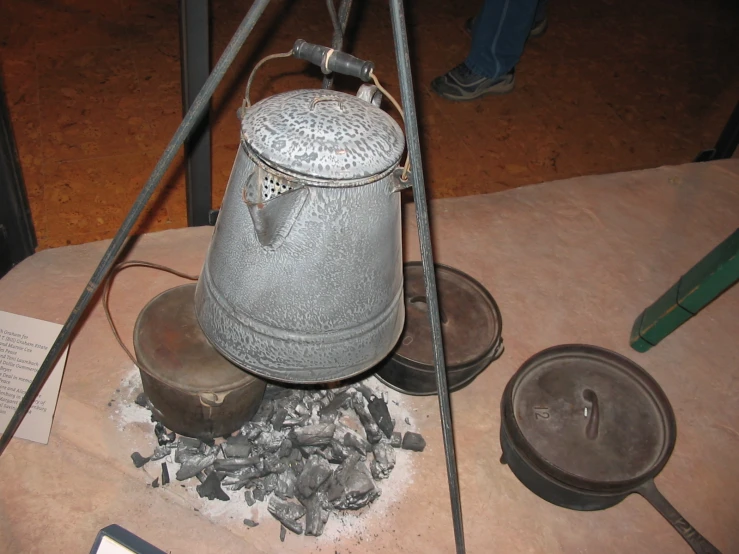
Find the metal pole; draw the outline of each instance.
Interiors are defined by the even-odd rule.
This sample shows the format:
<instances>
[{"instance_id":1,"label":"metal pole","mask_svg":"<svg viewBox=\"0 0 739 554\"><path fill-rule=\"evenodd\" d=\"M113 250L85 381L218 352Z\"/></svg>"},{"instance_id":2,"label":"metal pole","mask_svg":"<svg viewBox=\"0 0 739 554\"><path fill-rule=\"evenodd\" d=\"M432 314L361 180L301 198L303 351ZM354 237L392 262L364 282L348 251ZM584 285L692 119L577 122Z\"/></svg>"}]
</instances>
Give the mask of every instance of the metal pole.
<instances>
[{"instance_id":1,"label":"metal pole","mask_svg":"<svg viewBox=\"0 0 739 554\"><path fill-rule=\"evenodd\" d=\"M18 157L7 103L2 75L0 75L0 184L0 243L0 278L16 264L33 254L37 245L31 214Z\"/></svg>"},{"instance_id":2,"label":"metal pole","mask_svg":"<svg viewBox=\"0 0 739 554\"><path fill-rule=\"evenodd\" d=\"M694 159L694 162L701 162L731 158L739 145L739 101L735 107L720 136L713 148L702 152Z\"/></svg>"},{"instance_id":3,"label":"metal pole","mask_svg":"<svg viewBox=\"0 0 739 554\"><path fill-rule=\"evenodd\" d=\"M416 112L403 6L403 0L390 0L390 8L404 117L408 147L411 163L411 174L421 254L432 338L442 429L456 546L456 553L461 554L465 552L464 534L450 401L445 362L431 240Z\"/></svg>"},{"instance_id":4,"label":"metal pole","mask_svg":"<svg viewBox=\"0 0 739 554\"><path fill-rule=\"evenodd\" d=\"M120 253L127 237L181 146L207 108L210 98L268 4L270 0L255 0L224 52L219 61L203 86L165 150L108 248L52 346L0 439L0 456L2 454L38 395L61 353L67 344L80 319Z\"/></svg>"},{"instance_id":5,"label":"metal pole","mask_svg":"<svg viewBox=\"0 0 739 554\"><path fill-rule=\"evenodd\" d=\"M209 76L210 66L209 31L209 0L180 0L180 40L183 117L193 103L196 96ZM211 138L209 116L210 102L207 102L206 112L187 139L185 145L187 220L189 226L203 226L209 224L209 216L212 204L211 195Z\"/></svg>"},{"instance_id":6,"label":"metal pole","mask_svg":"<svg viewBox=\"0 0 739 554\"><path fill-rule=\"evenodd\" d=\"M352 4L352 0L341 0L339 10L337 15L334 3L334 0L327 0L327 6L334 30L332 41L332 48L337 51L342 51L344 37ZM322 86L323 89L333 89L333 74L324 76Z\"/></svg>"}]
</instances>

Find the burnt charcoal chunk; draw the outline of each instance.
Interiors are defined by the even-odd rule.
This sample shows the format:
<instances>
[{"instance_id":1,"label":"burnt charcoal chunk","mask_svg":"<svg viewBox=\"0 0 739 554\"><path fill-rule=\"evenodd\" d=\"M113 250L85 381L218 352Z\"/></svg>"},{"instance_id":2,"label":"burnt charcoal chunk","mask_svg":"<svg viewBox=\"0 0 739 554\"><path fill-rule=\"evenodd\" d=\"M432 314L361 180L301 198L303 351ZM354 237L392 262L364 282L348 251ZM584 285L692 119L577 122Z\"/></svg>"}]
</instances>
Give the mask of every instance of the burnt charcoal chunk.
<instances>
[{"instance_id":1,"label":"burnt charcoal chunk","mask_svg":"<svg viewBox=\"0 0 739 554\"><path fill-rule=\"evenodd\" d=\"M175 442L176 438L176 434L172 433L169 433L168 434L162 423L157 423L154 430L159 444L160 445L170 444Z\"/></svg>"},{"instance_id":2,"label":"burnt charcoal chunk","mask_svg":"<svg viewBox=\"0 0 739 554\"><path fill-rule=\"evenodd\" d=\"M151 457L143 457L139 452L135 452L131 454L131 458L135 467L140 468L148 462L149 462L150 458Z\"/></svg>"},{"instance_id":3,"label":"burnt charcoal chunk","mask_svg":"<svg viewBox=\"0 0 739 554\"><path fill-rule=\"evenodd\" d=\"M277 487L274 491L276 495L282 499L294 497L297 484L297 478L292 469L287 469L286 471L278 475Z\"/></svg>"},{"instance_id":4,"label":"burnt charcoal chunk","mask_svg":"<svg viewBox=\"0 0 739 554\"><path fill-rule=\"evenodd\" d=\"M143 392L138 394L135 400L135 404L145 408L148 408L149 404L147 396Z\"/></svg>"},{"instance_id":5,"label":"burnt charcoal chunk","mask_svg":"<svg viewBox=\"0 0 739 554\"><path fill-rule=\"evenodd\" d=\"M246 490L245 493L245 500L248 506L250 506L250 507L254 505L256 501L251 490Z\"/></svg>"},{"instance_id":6,"label":"burnt charcoal chunk","mask_svg":"<svg viewBox=\"0 0 739 554\"><path fill-rule=\"evenodd\" d=\"M285 541L287 531L284 525L281 525L280 528L280 541L283 542Z\"/></svg>"},{"instance_id":7,"label":"burnt charcoal chunk","mask_svg":"<svg viewBox=\"0 0 739 554\"><path fill-rule=\"evenodd\" d=\"M377 424L372 417L368 409L365 405L362 395L355 393L352 398L352 406L365 430L368 441L373 444L379 442L382 436L382 433Z\"/></svg>"},{"instance_id":8,"label":"burnt charcoal chunk","mask_svg":"<svg viewBox=\"0 0 739 554\"><path fill-rule=\"evenodd\" d=\"M326 459L316 455L310 457L305 464L302 472L299 476L297 482L297 489L300 495L305 498L309 497L331 476L332 472L330 465Z\"/></svg>"},{"instance_id":9,"label":"burnt charcoal chunk","mask_svg":"<svg viewBox=\"0 0 739 554\"><path fill-rule=\"evenodd\" d=\"M361 383L356 383L353 387L355 391L360 393L366 400L368 403L373 396L375 396L374 392L367 386Z\"/></svg>"},{"instance_id":10,"label":"burnt charcoal chunk","mask_svg":"<svg viewBox=\"0 0 739 554\"><path fill-rule=\"evenodd\" d=\"M218 459L214 461L214 468L218 471L235 472L250 466L254 466L260 463L261 459L257 457L242 458L234 458Z\"/></svg>"},{"instance_id":11,"label":"burnt charcoal chunk","mask_svg":"<svg viewBox=\"0 0 739 554\"><path fill-rule=\"evenodd\" d=\"M284 461L279 458L276 454L269 454L264 457L264 467L266 472L279 474L287 470L288 466L288 461Z\"/></svg>"},{"instance_id":12,"label":"burnt charcoal chunk","mask_svg":"<svg viewBox=\"0 0 739 554\"><path fill-rule=\"evenodd\" d=\"M342 407L350 402L350 397L348 393L344 392L337 395L319 410L320 421L323 423L331 423L335 421L339 415L339 412Z\"/></svg>"},{"instance_id":13,"label":"burnt charcoal chunk","mask_svg":"<svg viewBox=\"0 0 739 554\"><path fill-rule=\"evenodd\" d=\"M252 419L253 422L260 423L265 423L270 421L274 413L275 407L273 402L262 402L256 414Z\"/></svg>"},{"instance_id":14,"label":"burnt charcoal chunk","mask_svg":"<svg viewBox=\"0 0 739 554\"><path fill-rule=\"evenodd\" d=\"M202 441L198 439L189 437L181 436L177 442L177 447L188 448L192 448L196 449L200 447Z\"/></svg>"},{"instance_id":15,"label":"burnt charcoal chunk","mask_svg":"<svg viewBox=\"0 0 739 554\"><path fill-rule=\"evenodd\" d=\"M158 477L154 479L154 480L151 484L152 488L158 488L159 486L159 479Z\"/></svg>"},{"instance_id":16,"label":"burnt charcoal chunk","mask_svg":"<svg viewBox=\"0 0 739 554\"><path fill-rule=\"evenodd\" d=\"M281 458L285 458L289 457L293 449L292 442L288 439L284 439L280 445L279 450L278 448L277 455Z\"/></svg>"},{"instance_id":17,"label":"burnt charcoal chunk","mask_svg":"<svg viewBox=\"0 0 739 554\"><path fill-rule=\"evenodd\" d=\"M164 458L169 455L171 450L169 445L165 445L161 446L155 447L153 454L150 458L153 462Z\"/></svg>"},{"instance_id":18,"label":"burnt charcoal chunk","mask_svg":"<svg viewBox=\"0 0 739 554\"><path fill-rule=\"evenodd\" d=\"M229 458L247 458L251 454L252 446L248 443L244 444L232 443L227 441L227 442L222 444L221 448L225 456Z\"/></svg>"},{"instance_id":19,"label":"burnt charcoal chunk","mask_svg":"<svg viewBox=\"0 0 739 554\"><path fill-rule=\"evenodd\" d=\"M253 492L253 496L255 500L259 502L263 502L265 498L265 493L263 489L254 489Z\"/></svg>"},{"instance_id":20,"label":"burnt charcoal chunk","mask_svg":"<svg viewBox=\"0 0 739 554\"><path fill-rule=\"evenodd\" d=\"M288 414L287 410L283 408L278 408L273 415L271 420L272 426L275 431L281 431L284 422Z\"/></svg>"},{"instance_id":21,"label":"burnt charcoal chunk","mask_svg":"<svg viewBox=\"0 0 739 554\"><path fill-rule=\"evenodd\" d=\"M347 459L335 469L330 481L327 494L328 501L333 502L341 498L344 492L344 485L346 482L348 474L360 460L360 455L357 451L352 451Z\"/></svg>"},{"instance_id":22,"label":"burnt charcoal chunk","mask_svg":"<svg viewBox=\"0 0 739 554\"><path fill-rule=\"evenodd\" d=\"M387 405L382 398L375 396L368 402L368 411L380 429L388 439L390 438L394 430L395 423L390 416Z\"/></svg>"},{"instance_id":23,"label":"burnt charcoal chunk","mask_svg":"<svg viewBox=\"0 0 739 554\"><path fill-rule=\"evenodd\" d=\"M299 451L295 450L292 452L297 452L300 458L296 459L290 459L289 462L290 469L297 475L301 474L305 465Z\"/></svg>"},{"instance_id":24,"label":"burnt charcoal chunk","mask_svg":"<svg viewBox=\"0 0 739 554\"><path fill-rule=\"evenodd\" d=\"M320 536L323 532L326 521L327 522L330 512L322 507L326 502L324 493L318 492L308 499L302 502L306 509L305 530L305 534L311 536Z\"/></svg>"},{"instance_id":25,"label":"burnt charcoal chunk","mask_svg":"<svg viewBox=\"0 0 739 554\"><path fill-rule=\"evenodd\" d=\"M265 475L263 463L260 459L255 465L248 466L234 473L233 476L224 479L224 484L232 485L233 490L238 490L242 488L252 481Z\"/></svg>"},{"instance_id":26,"label":"burnt charcoal chunk","mask_svg":"<svg viewBox=\"0 0 739 554\"><path fill-rule=\"evenodd\" d=\"M320 446L329 444L333 436L335 429L335 424L330 424L320 423L318 424L295 428L293 432L296 444L302 446Z\"/></svg>"},{"instance_id":27,"label":"burnt charcoal chunk","mask_svg":"<svg viewBox=\"0 0 739 554\"><path fill-rule=\"evenodd\" d=\"M297 449L302 455L306 459L313 455L319 455L322 451L321 447L317 446L299 446Z\"/></svg>"},{"instance_id":28,"label":"burnt charcoal chunk","mask_svg":"<svg viewBox=\"0 0 739 554\"><path fill-rule=\"evenodd\" d=\"M344 435L343 442L344 446L352 448L362 455L366 455L367 451L371 450L371 445L364 439L360 436L353 433L348 432Z\"/></svg>"},{"instance_id":29,"label":"burnt charcoal chunk","mask_svg":"<svg viewBox=\"0 0 739 554\"><path fill-rule=\"evenodd\" d=\"M286 419L283 423L283 427L297 427L302 425L310 419L310 415L306 414L298 417L291 417Z\"/></svg>"},{"instance_id":30,"label":"burnt charcoal chunk","mask_svg":"<svg viewBox=\"0 0 739 554\"><path fill-rule=\"evenodd\" d=\"M335 394L328 404L321 409L320 412L321 414L338 410L347 404L350 399L350 395L345 391L338 394Z\"/></svg>"},{"instance_id":31,"label":"burnt charcoal chunk","mask_svg":"<svg viewBox=\"0 0 739 554\"><path fill-rule=\"evenodd\" d=\"M270 493L275 491L277 487L278 481L278 476L275 474L270 474L260 480L261 485L265 492L266 493Z\"/></svg>"},{"instance_id":32,"label":"burnt charcoal chunk","mask_svg":"<svg viewBox=\"0 0 739 554\"><path fill-rule=\"evenodd\" d=\"M403 437L402 444L402 448L406 450L410 450L418 452L422 452L426 446L426 442L420 434L412 432L406 432Z\"/></svg>"},{"instance_id":33,"label":"burnt charcoal chunk","mask_svg":"<svg viewBox=\"0 0 739 554\"><path fill-rule=\"evenodd\" d=\"M273 495L268 502L268 511L288 529L297 534L303 534L303 526L297 520L303 517L307 510L299 504L282 500Z\"/></svg>"},{"instance_id":34,"label":"burnt charcoal chunk","mask_svg":"<svg viewBox=\"0 0 739 554\"><path fill-rule=\"evenodd\" d=\"M241 429L241 434L247 438L250 442L256 439L260 436L262 432L268 430L268 426L262 423L258 423L253 421L249 421Z\"/></svg>"},{"instance_id":35,"label":"burnt charcoal chunk","mask_svg":"<svg viewBox=\"0 0 739 554\"><path fill-rule=\"evenodd\" d=\"M371 473L375 480L387 479L395 466L396 460L395 451L390 444L381 442L373 446L373 455L374 459L370 465Z\"/></svg>"},{"instance_id":36,"label":"burnt charcoal chunk","mask_svg":"<svg viewBox=\"0 0 739 554\"><path fill-rule=\"evenodd\" d=\"M330 445L324 450L324 454L327 460L331 463L339 464L345 460L349 455L350 449L342 444L338 441L336 439L332 439Z\"/></svg>"},{"instance_id":37,"label":"burnt charcoal chunk","mask_svg":"<svg viewBox=\"0 0 739 554\"><path fill-rule=\"evenodd\" d=\"M220 481L214 471L207 476L204 482L196 487L199 496L204 498L206 497L210 500L218 499L219 500L226 501L230 500L229 496L225 493L221 487Z\"/></svg>"},{"instance_id":38,"label":"burnt charcoal chunk","mask_svg":"<svg viewBox=\"0 0 739 554\"><path fill-rule=\"evenodd\" d=\"M343 487L343 491L340 497L331 503L337 509L350 509L355 510L363 507L371 503L380 495L380 491L376 488L370 472L364 462L359 461L352 467L348 467L339 478L339 484Z\"/></svg>"},{"instance_id":39,"label":"burnt charcoal chunk","mask_svg":"<svg viewBox=\"0 0 739 554\"><path fill-rule=\"evenodd\" d=\"M279 449L284 439L284 433L280 433L273 431L263 431L260 435L254 442L254 444L263 447L265 451L273 452L277 452Z\"/></svg>"},{"instance_id":40,"label":"burnt charcoal chunk","mask_svg":"<svg viewBox=\"0 0 739 554\"><path fill-rule=\"evenodd\" d=\"M201 471L210 466L215 462L215 455L213 454L206 455L196 454L186 459L179 468L176 475L176 479L180 481L190 478L196 475Z\"/></svg>"},{"instance_id":41,"label":"burnt charcoal chunk","mask_svg":"<svg viewBox=\"0 0 739 554\"><path fill-rule=\"evenodd\" d=\"M177 447L179 448L175 452L175 462L181 464L187 462L185 461L194 456L201 456L199 449L185 448L181 448Z\"/></svg>"},{"instance_id":42,"label":"burnt charcoal chunk","mask_svg":"<svg viewBox=\"0 0 739 554\"><path fill-rule=\"evenodd\" d=\"M244 525L245 525L251 528L255 527L259 525L259 523L247 518L246 517L243 521Z\"/></svg>"},{"instance_id":43,"label":"burnt charcoal chunk","mask_svg":"<svg viewBox=\"0 0 739 554\"><path fill-rule=\"evenodd\" d=\"M163 486L169 484L170 482L170 478L167 463L163 461L161 465L162 469L161 482Z\"/></svg>"},{"instance_id":44,"label":"burnt charcoal chunk","mask_svg":"<svg viewBox=\"0 0 739 554\"><path fill-rule=\"evenodd\" d=\"M335 424L338 416L338 412L330 412L326 413L320 414L319 419L319 424Z\"/></svg>"},{"instance_id":45,"label":"burnt charcoal chunk","mask_svg":"<svg viewBox=\"0 0 739 554\"><path fill-rule=\"evenodd\" d=\"M399 432L394 432L391 437L390 439L390 443L392 447L396 448L400 448L402 443L402 434Z\"/></svg>"},{"instance_id":46,"label":"burnt charcoal chunk","mask_svg":"<svg viewBox=\"0 0 739 554\"><path fill-rule=\"evenodd\" d=\"M242 434L237 434L232 436L231 436L226 439L226 444L233 445L250 445L250 439L246 435Z\"/></svg>"}]
</instances>

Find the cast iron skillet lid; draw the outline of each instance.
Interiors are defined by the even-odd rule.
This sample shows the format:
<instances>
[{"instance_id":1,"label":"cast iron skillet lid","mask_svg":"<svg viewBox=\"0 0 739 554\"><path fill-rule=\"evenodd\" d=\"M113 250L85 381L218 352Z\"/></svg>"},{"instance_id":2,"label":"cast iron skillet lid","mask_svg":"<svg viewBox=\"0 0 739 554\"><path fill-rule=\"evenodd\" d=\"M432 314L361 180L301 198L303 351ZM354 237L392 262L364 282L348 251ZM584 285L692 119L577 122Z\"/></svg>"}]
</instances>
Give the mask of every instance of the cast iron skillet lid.
<instances>
[{"instance_id":1,"label":"cast iron skillet lid","mask_svg":"<svg viewBox=\"0 0 739 554\"><path fill-rule=\"evenodd\" d=\"M502 405L502 422L518 451L529 463L554 479L580 489L604 492L628 491L658 474L668 460L675 442L676 430L674 415L668 400L656 381L634 362L614 352L589 345L562 345L542 351L527 360L509 382L504 393Z\"/></svg>"}]
</instances>

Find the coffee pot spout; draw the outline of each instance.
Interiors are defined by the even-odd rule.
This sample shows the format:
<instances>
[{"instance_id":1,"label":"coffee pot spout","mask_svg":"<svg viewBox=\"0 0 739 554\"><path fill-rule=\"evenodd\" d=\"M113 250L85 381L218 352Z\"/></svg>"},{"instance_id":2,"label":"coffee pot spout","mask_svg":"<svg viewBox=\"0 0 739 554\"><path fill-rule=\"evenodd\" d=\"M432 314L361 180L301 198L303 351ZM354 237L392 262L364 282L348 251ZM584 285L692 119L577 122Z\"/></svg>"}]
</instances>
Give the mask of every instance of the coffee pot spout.
<instances>
[{"instance_id":1,"label":"coffee pot spout","mask_svg":"<svg viewBox=\"0 0 739 554\"><path fill-rule=\"evenodd\" d=\"M283 243L288 236L304 205L309 193L309 189L297 183L280 183L276 178L261 170L255 170L247 180L244 191L243 199L248 209L256 235L261 246L268 250L277 250Z\"/></svg>"}]
</instances>

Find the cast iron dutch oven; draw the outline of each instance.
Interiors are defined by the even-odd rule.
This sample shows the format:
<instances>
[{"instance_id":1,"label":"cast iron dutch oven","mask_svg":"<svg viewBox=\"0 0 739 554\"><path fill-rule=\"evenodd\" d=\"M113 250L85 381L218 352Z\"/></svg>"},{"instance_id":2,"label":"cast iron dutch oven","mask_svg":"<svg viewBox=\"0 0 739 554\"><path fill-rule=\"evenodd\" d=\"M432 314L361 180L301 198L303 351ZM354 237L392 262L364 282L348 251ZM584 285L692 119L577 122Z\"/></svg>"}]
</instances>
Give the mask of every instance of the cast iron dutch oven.
<instances>
[{"instance_id":1,"label":"cast iron dutch oven","mask_svg":"<svg viewBox=\"0 0 739 554\"><path fill-rule=\"evenodd\" d=\"M214 349L201 330L195 317L194 302L195 284L186 284L165 291L150 301L139 315L134 328L134 344L137 364L140 370L144 392L152 405L152 412L167 428L180 434L206 440L229 435L252 418L261 403L266 386L265 382L233 365Z\"/></svg>"},{"instance_id":2,"label":"cast iron dutch oven","mask_svg":"<svg viewBox=\"0 0 739 554\"><path fill-rule=\"evenodd\" d=\"M454 392L465 387L503 353L502 320L498 306L488 290L480 283L469 275L457 269L441 264L435 264L435 270L449 391ZM413 395L431 395L438 394L423 267L420 262L406 262L404 266L405 325L397 345L388 357L377 366L377 378L390 387L403 393Z\"/></svg>"},{"instance_id":3,"label":"cast iron dutch oven","mask_svg":"<svg viewBox=\"0 0 739 554\"><path fill-rule=\"evenodd\" d=\"M526 361L509 382L504 392L501 407L501 429L502 463L506 463L521 482L534 493L553 504L576 510L598 510L614 506L632 493L639 493L668 520L697 553L720 553L717 549L686 521L655 487L654 478L666 464L672 452L676 437L675 417L667 397L654 379L635 363L617 353L597 347L584 345L563 345L544 350Z\"/></svg>"}]
</instances>

